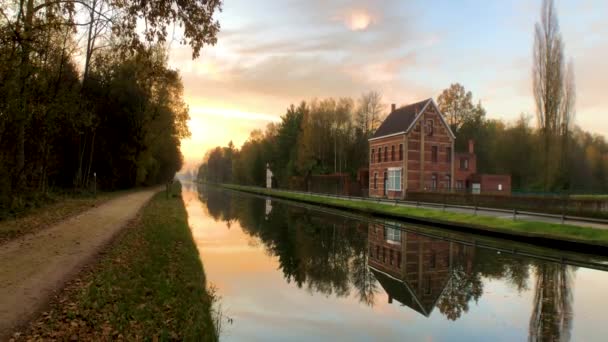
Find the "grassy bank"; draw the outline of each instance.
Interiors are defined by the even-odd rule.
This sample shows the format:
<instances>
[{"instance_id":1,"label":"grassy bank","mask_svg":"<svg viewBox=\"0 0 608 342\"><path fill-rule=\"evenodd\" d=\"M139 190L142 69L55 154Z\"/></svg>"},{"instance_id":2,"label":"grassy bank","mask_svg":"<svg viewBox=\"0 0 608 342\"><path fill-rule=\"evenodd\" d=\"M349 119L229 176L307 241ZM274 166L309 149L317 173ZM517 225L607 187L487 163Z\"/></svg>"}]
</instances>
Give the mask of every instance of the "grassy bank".
<instances>
[{"instance_id":1,"label":"grassy bank","mask_svg":"<svg viewBox=\"0 0 608 342\"><path fill-rule=\"evenodd\" d=\"M437 224L449 226L460 226L470 229L525 237L551 239L574 242L603 247L608 247L608 230L597 229L564 224L512 220L500 218L459 213L446 212L438 210L398 206L387 204L364 201L356 201L305 194L298 194L279 190L235 185L222 185L226 188L274 196L287 199L354 210L367 213L426 222L430 224Z\"/></svg>"},{"instance_id":2,"label":"grassy bank","mask_svg":"<svg viewBox=\"0 0 608 342\"><path fill-rule=\"evenodd\" d=\"M177 184L171 197L167 199L164 191L157 194L142 210L138 219L119 236L105 254L88 270L83 273L65 289L38 321L32 323L28 331L19 338L25 340L32 338L67 340L71 339L90 340L217 340L211 313L213 297L207 291L204 271L188 225L185 207Z\"/></svg>"},{"instance_id":3,"label":"grassy bank","mask_svg":"<svg viewBox=\"0 0 608 342\"><path fill-rule=\"evenodd\" d=\"M19 212L9 214L5 213L0 216L0 243L16 238L25 234L32 233L50 226L105 202L119 195L127 193L124 190L117 192L109 192L99 193L97 197L87 196L73 196L66 194L56 195L52 195L43 201L38 201L30 208L25 209Z\"/></svg>"}]
</instances>

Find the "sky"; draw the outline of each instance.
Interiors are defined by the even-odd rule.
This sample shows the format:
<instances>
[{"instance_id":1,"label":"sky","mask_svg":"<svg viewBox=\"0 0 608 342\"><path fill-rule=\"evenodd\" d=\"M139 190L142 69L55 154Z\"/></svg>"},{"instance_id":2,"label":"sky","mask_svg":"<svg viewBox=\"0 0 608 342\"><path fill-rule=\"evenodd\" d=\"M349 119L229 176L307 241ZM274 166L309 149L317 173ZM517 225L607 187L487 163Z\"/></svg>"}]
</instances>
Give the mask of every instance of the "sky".
<instances>
[{"instance_id":1,"label":"sky","mask_svg":"<svg viewBox=\"0 0 608 342\"><path fill-rule=\"evenodd\" d=\"M475 101L481 101L489 117L511 122L524 113L534 116L531 74L534 24L539 20L541 0L477 1L470 0L404 1L400 0L334 1L312 0L224 0L223 10L217 17L222 28L216 45L204 47L199 58L192 61L189 46L171 45L170 65L180 70L184 85L184 95L190 109L192 137L181 142L187 169L199 165L208 149L233 141L238 148L247 138L252 129L263 129L271 122L277 122L290 104L314 98L335 97L356 97L371 90L380 92L388 109L391 103L402 105L431 97L436 99L442 90L457 82L472 92ZM608 0L555 0L567 59L573 60L577 89L576 124L589 131L604 135L608 134L608 98L603 92L608 76L608 23L602 15L608 13Z\"/></svg>"}]
</instances>

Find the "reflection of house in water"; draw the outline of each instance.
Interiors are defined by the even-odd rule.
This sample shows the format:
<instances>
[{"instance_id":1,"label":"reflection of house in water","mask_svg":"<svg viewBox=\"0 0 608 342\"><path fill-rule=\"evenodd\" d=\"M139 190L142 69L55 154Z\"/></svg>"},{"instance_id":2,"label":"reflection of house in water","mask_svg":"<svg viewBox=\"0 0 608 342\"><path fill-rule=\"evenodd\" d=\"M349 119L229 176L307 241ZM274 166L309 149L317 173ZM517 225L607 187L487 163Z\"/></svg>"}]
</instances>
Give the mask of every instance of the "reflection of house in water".
<instances>
[{"instance_id":1,"label":"reflection of house in water","mask_svg":"<svg viewBox=\"0 0 608 342\"><path fill-rule=\"evenodd\" d=\"M369 265L377 279L389 296L389 303L395 300L417 311L425 316L429 316L450 281L452 271L456 265L461 265L467 273L472 272L474 249L451 241L446 241L404 231L379 224L371 224L368 231Z\"/></svg>"},{"instance_id":2,"label":"reflection of house in water","mask_svg":"<svg viewBox=\"0 0 608 342\"><path fill-rule=\"evenodd\" d=\"M268 220L270 214L272 210L272 203L271 199L267 198L265 201L265 220Z\"/></svg>"}]
</instances>

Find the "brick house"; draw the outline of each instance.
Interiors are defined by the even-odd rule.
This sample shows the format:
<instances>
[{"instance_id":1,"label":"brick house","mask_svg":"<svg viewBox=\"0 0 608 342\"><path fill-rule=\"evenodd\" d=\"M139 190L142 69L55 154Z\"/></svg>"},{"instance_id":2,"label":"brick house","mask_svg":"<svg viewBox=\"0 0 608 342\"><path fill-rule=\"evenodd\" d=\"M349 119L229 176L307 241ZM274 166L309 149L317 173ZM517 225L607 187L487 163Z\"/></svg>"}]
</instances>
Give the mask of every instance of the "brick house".
<instances>
[{"instance_id":1,"label":"brick house","mask_svg":"<svg viewBox=\"0 0 608 342\"><path fill-rule=\"evenodd\" d=\"M452 189L454 184L453 173L454 145L455 137L433 99L429 99L396 109L393 103L391 112L369 141L370 147L370 160L369 169L370 175L369 188L369 196L374 197L404 198L407 190L443 190Z\"/></svg>"},{"instance_id":2,"label":"brick house","mask_svg":"<svg viewBox=\"0 0 608 342\"><path fill-rule=\"evenodd\" d=\"M469 140L469 150L464 153L455 153L454 148L455 136L433 99L428 99L398 108L393 104L389 115L369 140L370 149L369 168L369 197L405 198L407 191L454 191L469 191L474 193L487 192L495 192L510 193L511 185L510 175L499 175L477 174L477 168L473 142Z\"/></svg>"}]
</instances>

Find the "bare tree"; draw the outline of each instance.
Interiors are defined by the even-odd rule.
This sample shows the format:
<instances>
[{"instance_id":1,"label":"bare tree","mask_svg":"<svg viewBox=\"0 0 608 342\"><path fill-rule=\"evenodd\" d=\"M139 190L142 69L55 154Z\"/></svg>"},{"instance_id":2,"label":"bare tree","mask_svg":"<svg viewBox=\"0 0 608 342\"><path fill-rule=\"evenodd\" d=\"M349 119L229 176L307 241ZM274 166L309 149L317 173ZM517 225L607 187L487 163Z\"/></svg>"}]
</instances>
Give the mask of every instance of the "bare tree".
<instances>
[{"instance_id":1,"label":"bare tree","mask_svg":"<svg viewBox=\"0 0 608 342\"><path fill-rule=\"evenodd\" d=\"M573 71L566 72L564 61L564 46L553 0L543 0L541 11L541 21L535 25L533 56L533 90L536 106L536 111L539 129L543 139L543 152L545 173L543 182L546 189L552 185L550 170L555 169L557 165L550 165L552 160L557 161L559 166L563 160L563 153L567 148L567 135L574 115L574 80ZM566 136L560 145L557 139ZM568 69L572 71L572 63Z\"/></svg>"},{"instance_id":2,"label":"bare tree","mask_svg":"<svg viewBox=\"0 0 608 342\"><path fill-rule=\"evenodd\" d=\"M534 292L533 308L529 324L529 332L528 341L569 341L571 336L573 312L573 287L574 271L571 266L562 265L555 263L540 264L536 268L536 282Z\"/></svg>"},{"instance_id":3,"label":"bare tree","mask_svg":"<svg viewBox=\"0 0 608 342\"><path fill-rule=\"evenodd\" d=\"M370 137L379 126L382 120L382 116L384 109L384 105L382 102L382 95L375 91L370 91L370 92L362 94L359 100L359 104L356 119L357 124L366 136Z\"/></svg>"}]
</instances>

